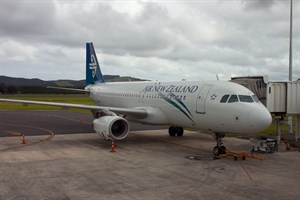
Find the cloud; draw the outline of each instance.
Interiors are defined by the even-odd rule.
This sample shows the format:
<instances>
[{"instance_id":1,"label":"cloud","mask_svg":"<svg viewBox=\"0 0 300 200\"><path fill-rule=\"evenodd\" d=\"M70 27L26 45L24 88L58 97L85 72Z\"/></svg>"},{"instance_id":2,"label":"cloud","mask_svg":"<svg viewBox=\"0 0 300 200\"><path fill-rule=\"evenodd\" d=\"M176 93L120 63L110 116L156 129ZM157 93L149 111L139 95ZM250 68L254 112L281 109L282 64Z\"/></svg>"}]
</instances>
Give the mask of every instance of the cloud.
<instances>
[{"instance_id":1,"label":"cloud","mask_svg":"<svg viewBox=\"0 0 300 200\"><path fill-rule=\"evenodd\" d=\"M7 40L9 41L2 41L2 45L1 52L0 51L1 58L6 58L4 59L16 62L22 62L30 60L34 60L36 57L37 49L34 47L27 44L22 44L12 40Z\"/></svg>"},{"instance_id":2,"label":"cloud","mask_svg":"<svg viewBox=\"0 0 300 200\"><path fill-rule=\"evenodd\" d=\"M22 34L22 38L33 37L40 37L44 35L47 35L52 28L55 24L54 23L53 17L55 13L55 9L53 3L50 1L36 1L32 2L22 1L9 1L5 0L1 2L1 33L4 35L8 35L11 37L18 37Z\"/></svg>"},{"instance_id":3,"label":"cloud","mask_svg":"<svg viewBox=\"0 0 300 200\"><path fill-rule=\"evenodd\" d=\"M51 1L13 1L3 0L1 4L1 61L0 73L6 75L44 78L49 79L68 78L83 79L85 67L85 43L93 41L105 75L110 73L133 76L156 80L184 80L215 79L215 74L222 74L229 79L231 74L248 75L270 74L270 79L283 80L287 79L289 24L289 1L221 1L153 2L131 1L125 4L118 1ZM294 63L295 79L300 73L299 65L300 31L300 3L294 1Z\"/></svg>"},{"instance_id":4,"label":"cloud","mask_svg":"<svg viewBox=\"0 0 300 200\"><path fill-rule=\"evenodd\" d=\"M259 9L264 10L271 8L274 5L275 1L273 0L249 0L251 1L247 0L243 0L244 6L245 4L245 9L248 10L255 10Z\"/></svg>"}]
</instances>

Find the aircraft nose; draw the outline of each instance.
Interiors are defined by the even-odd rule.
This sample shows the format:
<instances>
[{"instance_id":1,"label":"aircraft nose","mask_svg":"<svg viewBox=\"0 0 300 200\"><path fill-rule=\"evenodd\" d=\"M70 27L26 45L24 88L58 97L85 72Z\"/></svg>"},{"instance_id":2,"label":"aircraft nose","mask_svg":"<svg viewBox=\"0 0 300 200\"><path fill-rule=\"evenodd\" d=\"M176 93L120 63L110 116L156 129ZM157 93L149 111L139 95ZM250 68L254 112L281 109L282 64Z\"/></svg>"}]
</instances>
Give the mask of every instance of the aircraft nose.
<instances>
[{"instance_id":1,"label":"aircraft nose","mask_svg":"<svg viewBox=\"0 0 300 200\"><path fill-rule=\"evenodd\" d=\"M263 106L255 109L252 109L249 113L249 124L251 128L253 131L254 132L262 131L269 127L272 121L272 117L269 111Z\"/></svg>"}]
</instances>

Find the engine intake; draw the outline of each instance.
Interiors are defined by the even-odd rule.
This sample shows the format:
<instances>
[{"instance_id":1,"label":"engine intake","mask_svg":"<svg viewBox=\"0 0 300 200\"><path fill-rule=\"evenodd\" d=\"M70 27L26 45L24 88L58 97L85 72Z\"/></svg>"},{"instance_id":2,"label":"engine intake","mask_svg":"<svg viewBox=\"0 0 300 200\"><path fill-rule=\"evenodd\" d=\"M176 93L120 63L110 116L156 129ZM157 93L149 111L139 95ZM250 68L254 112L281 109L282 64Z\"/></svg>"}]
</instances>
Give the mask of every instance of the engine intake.
<instances>
[{"instance_id":1,"label":"engine intake","mask_svg":"<svg viewBox=\"0 0 300 200\"><path fill-rule=\"evenodd\" d=\"M127 120L121 117L117 116L103 116L93 121L93 127L95 131L99 134L103 136L107 139L114 140L121 140L127 137L130 127L129 129L129 124Z\"/></svg>"}]
</instances>

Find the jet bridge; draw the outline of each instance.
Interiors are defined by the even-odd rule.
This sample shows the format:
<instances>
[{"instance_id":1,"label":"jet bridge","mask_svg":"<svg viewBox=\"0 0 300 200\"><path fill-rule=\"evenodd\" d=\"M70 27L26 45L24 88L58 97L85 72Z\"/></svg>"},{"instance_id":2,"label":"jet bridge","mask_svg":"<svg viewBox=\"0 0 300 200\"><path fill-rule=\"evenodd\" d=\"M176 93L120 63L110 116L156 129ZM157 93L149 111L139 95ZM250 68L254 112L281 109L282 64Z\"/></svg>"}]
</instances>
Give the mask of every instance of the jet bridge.
<instances>
[{"instance_id":1,"label":"jet bridge","mask_svg":"<svg viewBox=\"0 0 300 200\"><path fill-rule=\"evenodd\" d=\"M283 116L287 114L295 115L296 119L296 126L295 137L296 141L300 139L300 80L288 82L268 82L268 76L250 76L246 77L234 77L230 81L238 83L246 87L255 93L261 101L267 108L275 117L277 139L279 142L281 138L280 125L284 123L283 120Z\"/></svg>"},{"instance_id":2,"label":"jet bridge","mask_svg":"<svg viewBox=\"0 0 300 200\"><path fill-rule=\"evenodd\" d=\"M268 77L266 76L246 76L244 77L233 77L232 76L231 81L239 84L242 85L252 91L265 106L266 106L266 90L268 81Z\"/></svg>"},{"instance_id":3,"label":"jet bridge","mask_svg":"<svg viewBox=\"0 0 300 200\"><path fill-rule=\"evenodd\" d=\"M266 106L268 110L276 116L277 116L276 124L277 134L280 135L280 129L279 124L280 120L281 120L279 116L281 116L285 114L295 115L296 119L296 129L295 138L296 140L300 140L300 80L296 80L298 81L284 82L269 82L267 85Z\"/></svg>"}]
</instances>

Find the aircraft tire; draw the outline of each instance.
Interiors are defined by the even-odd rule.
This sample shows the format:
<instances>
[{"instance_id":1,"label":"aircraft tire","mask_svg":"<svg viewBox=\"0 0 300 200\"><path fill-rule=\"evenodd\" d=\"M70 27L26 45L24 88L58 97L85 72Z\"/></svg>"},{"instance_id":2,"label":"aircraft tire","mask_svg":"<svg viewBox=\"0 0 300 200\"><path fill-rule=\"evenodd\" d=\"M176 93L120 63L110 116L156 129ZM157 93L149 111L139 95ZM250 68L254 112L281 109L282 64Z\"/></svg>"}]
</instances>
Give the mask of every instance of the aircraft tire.
<instances>
[{"instance_id":1,"label":"aircraft tire","mask_svg":"<svg viewBox=\"0 0 300 200\"><path fill-rule=\"evenodd\" d=\"M219 154L219 147L217 146L216 145L213 149L213 153L215 156L219 156L220 152Z\"/></svg>"},{"instance_id":2,"label":"aircraft tire","mask_svg":"<svg viewBox=\"0 0 300 200\"><path fill-rule=\"evenodd\" d=\"M169 127L169 131L167 132L169 132L169 136L173 137L176 136L176 128L174 126L170 126L172 127Z\"/></svg>"},{"instance_id":3,"label":"aircraft tire","mask_svg":"<svg viewBox=\"0 0 300 200\"><path fill-rule=\"evenodd\" d=\"M215 146L213 150L213 154L216 156L219 156L221 154L225 154L226 152L226 147L224 146Z\"/></svg>"},{"instance_id":4,"label":"aircraft tire","mask_svg":"<svg viewBox=\"0 0 300 200\"><path fill-rule=\"evenodd\" d=\"M181 137L182 136L183 136L184 131L182 127L176 127L176 135Z\"/></svg>"},{"instance_id":5,"label":"aircraft tire","mask_svg":"<svg viewBox=\"0 0 300 200\"><path fill-rule=\"evenodd\" d=\"M226 147L224 146L220 146L219 149L219 154L225 154L226 152Z\"/></svg>"}]
</instances>

